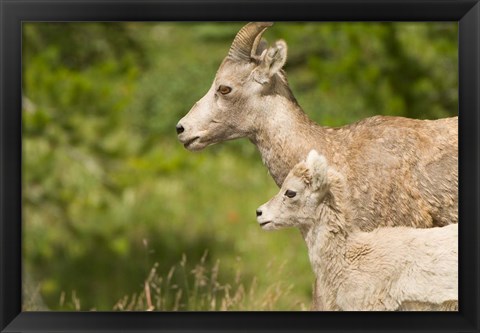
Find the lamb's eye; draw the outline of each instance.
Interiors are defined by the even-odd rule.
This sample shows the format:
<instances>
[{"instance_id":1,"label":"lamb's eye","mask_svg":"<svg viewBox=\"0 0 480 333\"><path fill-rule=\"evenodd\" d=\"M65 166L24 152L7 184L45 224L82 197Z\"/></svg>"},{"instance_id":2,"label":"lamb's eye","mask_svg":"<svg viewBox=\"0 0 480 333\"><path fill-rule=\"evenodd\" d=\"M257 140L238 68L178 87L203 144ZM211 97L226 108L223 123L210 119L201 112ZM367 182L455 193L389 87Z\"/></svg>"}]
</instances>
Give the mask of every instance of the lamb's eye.
<instances>
[{"instance_id":1,"label":"lamb's eye","mask_svg":"<svg viewBox=\"0 0 480 333\"><path fill-rule=\"evenodd\" d=\"M284 195L290 198L291 198L295 197L297 193L296 192L291 190L287 190Z\"/></svg>"},{"instance_id":2,"label":"lamb's eye","mask_svg":"<svg viewBox=\"0 0 480 333\"><path fill-rule=\"evenodd\" d=\"M218 89L219 92L223 95L225 95L231 92L232 90L233 89L229 87L224 85L220 85Z\"/></svg>"}]
</instances>

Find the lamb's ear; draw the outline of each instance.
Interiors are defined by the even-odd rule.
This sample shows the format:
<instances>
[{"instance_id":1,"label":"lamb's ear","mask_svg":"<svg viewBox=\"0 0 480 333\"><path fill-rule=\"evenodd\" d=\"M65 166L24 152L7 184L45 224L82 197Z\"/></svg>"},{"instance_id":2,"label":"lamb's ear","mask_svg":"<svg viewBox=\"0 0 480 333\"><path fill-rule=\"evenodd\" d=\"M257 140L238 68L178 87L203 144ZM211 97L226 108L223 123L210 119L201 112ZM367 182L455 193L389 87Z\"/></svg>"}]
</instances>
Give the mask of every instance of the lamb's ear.
<instances>
[{"instance_id":1,"label":"lamb's ear","mask_svg":"<svg viewBox=\"0 0 480 333\"><path fill-rule=\"evenodd\" d=\"M260 57L260 63L254 71L254 80L262 84L267 83L272 76L279 72L286 62L287 58L287 46L286 41L280 40L275 43L275 46L269 48L263 51Z\"/></svg>"},{"instance_id":2,"label":"lamb's ear","mask_svg":"<svg viewBox=\"0 0 480 333\"><path fill-rule=\"evenodd\" d=\"M328 164L326 158L322 155L321 155L315 150L311 150L308 155L306 161L306 165L309 170L311 177L312 181L312 185L315 189L319 189L324 187L328 185L327 175L328 169Z\"/></svg>"}]
</instances>

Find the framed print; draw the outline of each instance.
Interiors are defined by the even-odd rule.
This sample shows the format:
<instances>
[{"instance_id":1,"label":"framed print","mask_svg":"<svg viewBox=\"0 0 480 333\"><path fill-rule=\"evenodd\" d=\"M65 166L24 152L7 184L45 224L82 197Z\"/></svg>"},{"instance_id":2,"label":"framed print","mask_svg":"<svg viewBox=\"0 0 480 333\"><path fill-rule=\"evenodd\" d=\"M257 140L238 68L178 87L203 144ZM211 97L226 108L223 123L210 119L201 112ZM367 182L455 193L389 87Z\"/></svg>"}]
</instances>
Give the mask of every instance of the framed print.
<instances>
[{"instance_id":1,"label":"framed print","mask_svg":"<svg viewBox=\"0 0 480 333\"><path fill-rule=\"evenodd\" d=\"M480 6L477 1L282 1L193 1L1 1L1 22L0 204L1 224L0 328L1 332L99 331L243 331L427 331L478 332L478 307L479 221L478 206L479 142Z\"/></svg>"}]
</instances>

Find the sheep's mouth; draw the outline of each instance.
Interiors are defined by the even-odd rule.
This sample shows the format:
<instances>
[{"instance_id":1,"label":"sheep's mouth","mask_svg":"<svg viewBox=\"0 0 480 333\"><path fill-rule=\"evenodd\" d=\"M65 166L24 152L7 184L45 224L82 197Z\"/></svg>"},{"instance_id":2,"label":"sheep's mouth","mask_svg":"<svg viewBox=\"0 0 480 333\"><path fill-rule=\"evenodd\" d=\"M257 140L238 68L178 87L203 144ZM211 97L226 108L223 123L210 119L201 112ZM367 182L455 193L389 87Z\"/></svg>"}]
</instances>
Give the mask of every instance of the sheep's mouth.
<instances>
[{"instance_id":1,"label":"sheep's mouth","mask_svg":"<svg viewBox=\"0 0 480 333\"><path fill-rule=\"evenodd\" d=\"M260 223L261 228L262 227L266 225L271 223L273 221L265 221L267 222Z\"/></svg>"},{"instance_id":2,"label":"sheep's mouth","mask_svg":"<svg viewBox=\"0 0 480 333\"><path fill-rule=\"evenodd\" d=\"M190 146L201 137L197 136L184 143L184 147L188 149L189 147Z\"/></svg>"}]
</instances>

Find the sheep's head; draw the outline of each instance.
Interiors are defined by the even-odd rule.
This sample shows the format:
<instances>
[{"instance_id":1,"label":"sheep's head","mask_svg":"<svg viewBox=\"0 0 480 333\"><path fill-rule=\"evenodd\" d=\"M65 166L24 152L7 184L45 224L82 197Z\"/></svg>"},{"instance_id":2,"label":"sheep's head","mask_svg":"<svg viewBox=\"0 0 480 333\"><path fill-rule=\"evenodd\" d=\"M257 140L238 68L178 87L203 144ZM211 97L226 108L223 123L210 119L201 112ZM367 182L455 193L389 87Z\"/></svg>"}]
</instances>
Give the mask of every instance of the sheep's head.
<instances>
[{"instance_id":1,"label":"sheep's head","mask_svg":"<svg viewBox=\"0 0 480 333\"><path fill-rule=\"evenodd\" d=\"M222 63L209 90L178 123L176 128L179 139L188 150L200 150L211 144L227 140L244 137L252 137L259 116L268 104L268 96L277 93L289 94L289 90L284 76L281 70L286 61L287 53L287 47L285 41L277 41L274 46L267 48L266 42L261 39L263 33L272 23L264 22L248 23L237 34L231 46L227 56Z\"/></svg>"},{"instance_id":2,"label":"sheep's head","mask_svg":"<svg viewBox=\"0 0 480 333\"><path fill-rule=\"evenodd\" d=\"M299 162L289 173L282 186L278 194L269 201L257 209L257 220L261 227L266 230L272 230L292 226L299 226L312 223L316 218L316 213L321 202L325 200L330 188L329 177L334 171L329 168L325 157L312 149L304 161Z\"/></svg>"}]
</instances>

